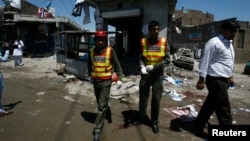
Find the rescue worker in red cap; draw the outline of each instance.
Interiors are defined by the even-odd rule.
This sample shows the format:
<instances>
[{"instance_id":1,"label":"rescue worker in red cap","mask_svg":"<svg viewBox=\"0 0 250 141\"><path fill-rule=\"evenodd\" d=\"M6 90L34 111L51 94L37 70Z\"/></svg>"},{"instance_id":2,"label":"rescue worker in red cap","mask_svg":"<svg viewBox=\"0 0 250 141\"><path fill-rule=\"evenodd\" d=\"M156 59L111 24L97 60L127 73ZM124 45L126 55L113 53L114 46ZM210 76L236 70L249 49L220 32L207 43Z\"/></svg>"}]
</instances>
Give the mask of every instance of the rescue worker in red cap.
<instances>
[{"instance_id":1,"label":"rescue worker in red cap","mask_svg":"<svg viewBox=\"0 0 250 141\"><path fill-rule=\"evenodd\" d=\"M97 114L95 121L95 126L93 130L93 140L95 141L99 141L100 139L102 127L103 127L105 118L107 118L109 123L113 122L112 121L111 116L111 111L109 106L110 92L111 86L113 81L115 81L117 85L117 89L119 89L122 85L122 69L121 67L118 59L115 52L112 47L108 46L107 45L107 34L105 31L99 30L100 31L96 31L94 37L95 47L90 49L88 60L88 68L89 76L91 76L97 103L98 107Z\"/></svg>"}]
</instances>

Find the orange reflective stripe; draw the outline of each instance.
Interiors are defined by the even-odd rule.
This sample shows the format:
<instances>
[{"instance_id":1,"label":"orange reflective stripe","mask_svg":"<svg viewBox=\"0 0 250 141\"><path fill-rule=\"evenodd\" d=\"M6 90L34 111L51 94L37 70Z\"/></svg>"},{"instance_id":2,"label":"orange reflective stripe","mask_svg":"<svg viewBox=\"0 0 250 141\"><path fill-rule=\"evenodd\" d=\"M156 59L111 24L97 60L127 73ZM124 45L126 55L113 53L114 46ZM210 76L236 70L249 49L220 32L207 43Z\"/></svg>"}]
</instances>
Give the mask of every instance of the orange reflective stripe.
<instances>
[{"instance_id":1,"label":"orange reflective stripe","mask_svg":"<svg viewBox=\"0 0 250 141\"><path fill-rule=\"evenodd\" d=\"M106 77L110 77L111 79L111 76L112 72L106 72L108 73L102 72L104 73L96 72L92 72L92 76L95 77L100 77L100 78L105 76Z\"/></svg>"},{"instance_id":2,"label":"orange reflective stripe","mask_svg":"<svg viewBox=\"0 0 250 141\"><path fill-rule=\"evenodd\" d=\"M112 66L108 66L110 67L92 67L95 68L95 71L100 72L106 72L111 70L112 68Z\"/></svg>"},{"instance_id":3,"label":"orange reflective stripe","mask_svg":"<svg viewBox=\"0 0 250 141\"><path fill-rule=\"evenodd\" d=\"M146 51L147 50L146 46L147 46L146 38L142 38L141 42L142 46L142 52Z\"/></svg>"},{"instance_id":4,"label":"orange reflective stripe","mask_svg":"<svg viewBox=\"0 0 250 141\"><path fill-rule=\"evenodd\" d=\"M146 43L146 39L142 39L143 49L142 54L146 59L145 65L146 64L154 64L159 62L162 61L165 55L166 51L166 46L165 48L166 43L166 39L165 38L161 38L159 42L157 43L159 44L153 45L149 45Z\"/></svg>"},{"instance_id":5,"label":"orange reflective stripe","mask_svg":"<svg viewBox=\"0 0 250 141\"><path fill-rule=\"evenodd\" d=\"M92 74L91 72L92 78L98 79L105 80L109 78L111 78L112 74L112 69L113 67L110 61L111 61L112 49L111 47L107 47L105 51L101 54L95 55L94 50L94 49L91 50L92 66Z\"/></svg>"}]
</instances>

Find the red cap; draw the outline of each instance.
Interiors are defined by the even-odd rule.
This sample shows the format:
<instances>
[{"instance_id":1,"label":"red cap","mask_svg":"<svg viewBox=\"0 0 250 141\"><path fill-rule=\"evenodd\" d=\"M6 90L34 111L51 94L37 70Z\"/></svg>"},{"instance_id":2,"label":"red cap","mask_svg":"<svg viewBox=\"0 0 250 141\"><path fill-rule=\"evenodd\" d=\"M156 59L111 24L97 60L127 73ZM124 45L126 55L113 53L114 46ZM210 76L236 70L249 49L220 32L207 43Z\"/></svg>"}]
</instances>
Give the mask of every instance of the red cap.
<instances>
[{"instance_id":1,"label":"red cap","mask_svg":"<svg viewBox=\"0 0 250 141\"><path fill-rule=\"evenodd\" d=\"M107 34L106 31L99 30L95 32L95 34L94 38L102 37L103 38L107 38Z\"/></svg>"}]
</instances>

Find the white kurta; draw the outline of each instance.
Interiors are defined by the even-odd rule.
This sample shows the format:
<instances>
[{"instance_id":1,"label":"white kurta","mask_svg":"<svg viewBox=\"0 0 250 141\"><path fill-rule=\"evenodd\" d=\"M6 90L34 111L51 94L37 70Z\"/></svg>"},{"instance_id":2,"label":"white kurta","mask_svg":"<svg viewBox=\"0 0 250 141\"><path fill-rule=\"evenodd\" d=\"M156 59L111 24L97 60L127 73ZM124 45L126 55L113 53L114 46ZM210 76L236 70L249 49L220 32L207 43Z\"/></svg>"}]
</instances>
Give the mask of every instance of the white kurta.
<instances>
[{"instance_id":1,"label":"white kurta","mask_svg":"<svg viewBox=\"0 0 250 141\"><path fill-rule=\"evenodd\" d=\"M19 40L18 42L17 39L14 43L14 45L17 45L18 47L19 48L15 48L13 51L13 56L22 56L23 52L23 48L24 44L23 41Z\"/></svg>"}]
</instances>

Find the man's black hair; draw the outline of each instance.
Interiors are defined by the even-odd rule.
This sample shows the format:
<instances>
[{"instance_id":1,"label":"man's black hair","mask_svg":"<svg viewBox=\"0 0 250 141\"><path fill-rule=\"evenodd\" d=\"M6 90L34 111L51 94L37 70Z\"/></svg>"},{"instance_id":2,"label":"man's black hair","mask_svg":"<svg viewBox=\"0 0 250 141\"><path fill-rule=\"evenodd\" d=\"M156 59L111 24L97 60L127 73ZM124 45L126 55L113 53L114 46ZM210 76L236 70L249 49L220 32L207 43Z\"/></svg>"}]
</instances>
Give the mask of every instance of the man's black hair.
<instances>
[{"instance_id":1,"label":"man's black hair","mask_svg":"<svg viewBox=\"0 0 250 141\"><path fill-rule=\"evenodd\" d=\"M151 27L157 26L161 26L160 25L158 21L150 21L148 25L148 28L150 31Z\"/></svg>"},{"instance_id":2,"label":"man's black hair","mask_svg":"<svg viewBox=\"0 0 250 141\"><path fill-rule=\"evenodd\" d=\"M228 20L224 21L221 25L221 29L226 29L234 31L240 28L240 26L237 21L233 20Z\"/></svg>"}]
</instances>

